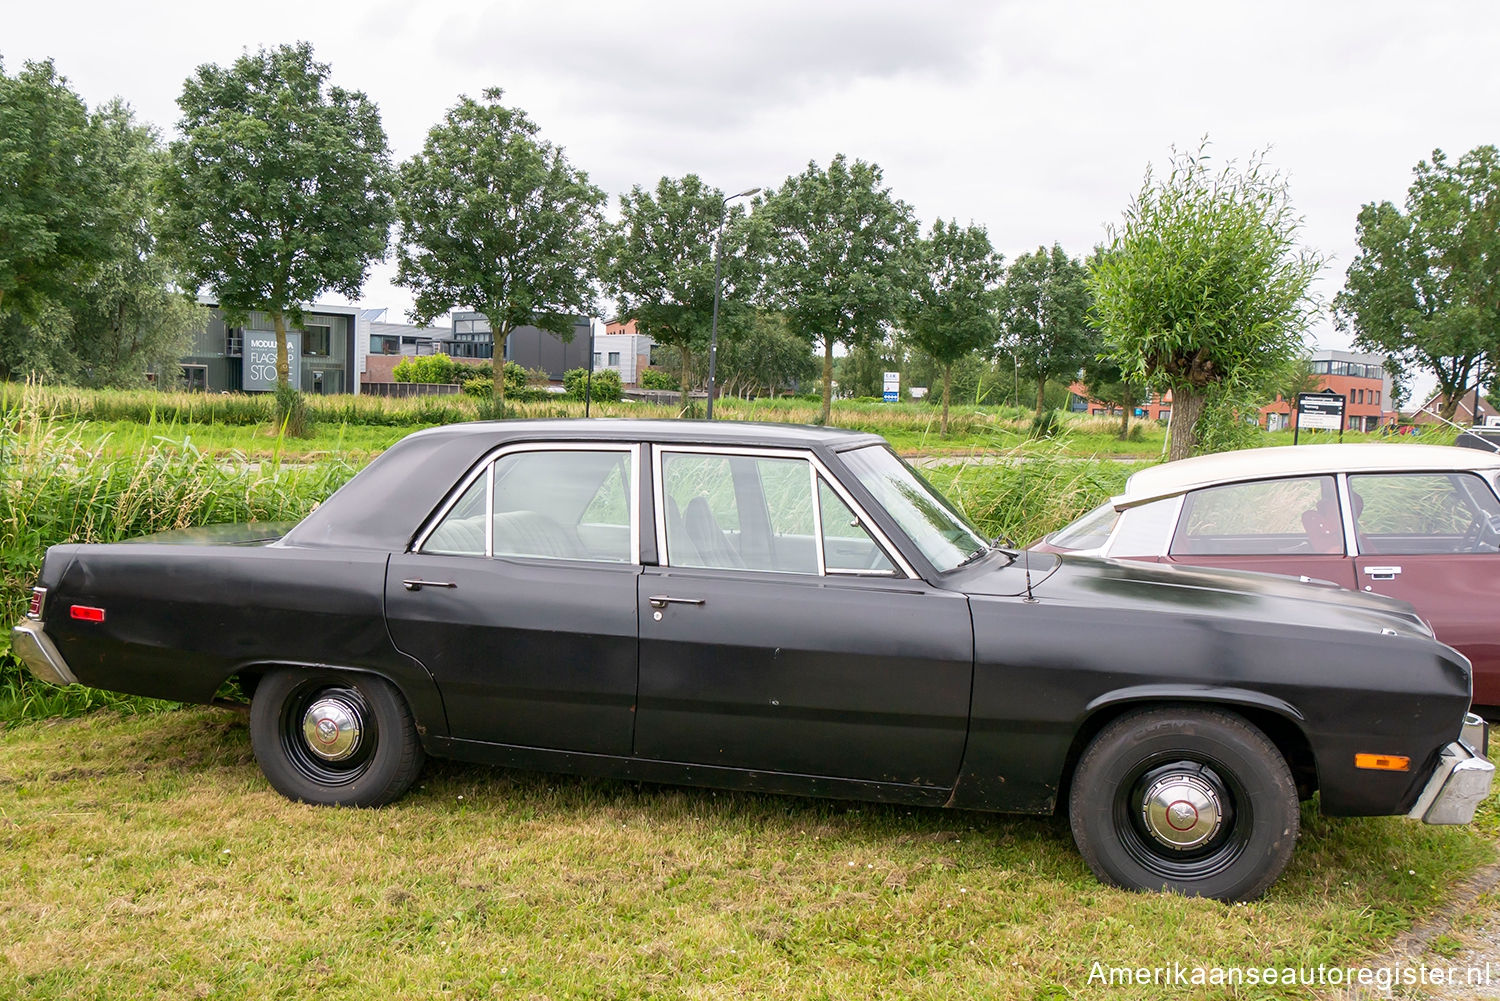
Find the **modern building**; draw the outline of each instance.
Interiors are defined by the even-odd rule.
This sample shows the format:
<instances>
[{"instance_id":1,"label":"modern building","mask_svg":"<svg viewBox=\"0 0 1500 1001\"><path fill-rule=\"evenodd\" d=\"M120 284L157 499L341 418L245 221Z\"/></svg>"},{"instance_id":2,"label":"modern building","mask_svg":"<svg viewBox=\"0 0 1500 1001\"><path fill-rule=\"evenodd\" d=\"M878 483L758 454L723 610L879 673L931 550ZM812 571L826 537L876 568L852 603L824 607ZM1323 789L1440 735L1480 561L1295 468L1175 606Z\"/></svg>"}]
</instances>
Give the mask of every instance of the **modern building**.
<instances>
[{"instance_id":1,"label":"modern building","mask_svg":"<svg viewBox=\"0 0 1500 1001\"><path fill-rule=\"evenodd\" d=\"M1345 397L1345 425L1348 430L1368 431L1397 422L1397 416L1392 400L1391 376L1385 371L1383 356L1332 349L1316 350L1311 357L1311 370L1316 380L1311 392L1331 391ZM1278 396L1276 401L1260 408L1260 423L1272 431L1296 427L1295 401L1287 401Z\"/></svg>"},{"instance_id":2,"label":"modern building","mask_svg":"<svg viewBox=\"0 0 1500 1001\"><path fill-rule=\"evenodd\" d=\"M423 326L390 322L386 320L388 311L385 307L360 310L361 320L368 325L368 355L361 379L362 385L394 382L394 367L405 358L437 354L444 340L450 336L450 328Z\"/></svg>"},{"instance_id":3,"label":"modern building","mask_svg":"<svg viewBox=\"0 0 1500 1001\"><path fill-rule=\"evenodd\" d=\"M509 334L503 349L505 362L515 362L526 368L544 370L552 381L560 381L568 369L588 367L590 338L593 328L593 320L580 316L573 319L571 340L567 341L530 325L518 327ZM496 357L494 337L487 319L483 314L472 311L454 311L451 315L451 332L440 344L439 350L456 359L490 360Z\"/></svg>"},{"instance_id":4,"label":"modern building","mask_svg":"<svg viewBox=\"0 0 1500 1001\"><path fill-rule=\"evenodd\" d=\"M612 369L618 372L623 386L632 387L638 384L640 370L651 364L651 350L655 343L650 337L637 332L635 320L614 319L606 322L604 334L595 336L594 351L594 370Z\"/></svg>"},{"instance_id":5,"label":"modern building","mask_svg":"<svg viewBox=\"0 0 1500 1001\"><path fill-rule=\"evenodd\" d=\"M239 324L229 324L216 301L200 297L199 303L210 308L210 318L181 361L183 379L188 390L212 392L237 391L254 392L274 390L276 383L276 335L269 314L253 310ZM359 392L368 346L368 335L361 336L365 326L356 307L314 304L303 307L300 325L287 318L287 341L291 384L303 392L326 395Z\"/></svg>"}]
</instances>

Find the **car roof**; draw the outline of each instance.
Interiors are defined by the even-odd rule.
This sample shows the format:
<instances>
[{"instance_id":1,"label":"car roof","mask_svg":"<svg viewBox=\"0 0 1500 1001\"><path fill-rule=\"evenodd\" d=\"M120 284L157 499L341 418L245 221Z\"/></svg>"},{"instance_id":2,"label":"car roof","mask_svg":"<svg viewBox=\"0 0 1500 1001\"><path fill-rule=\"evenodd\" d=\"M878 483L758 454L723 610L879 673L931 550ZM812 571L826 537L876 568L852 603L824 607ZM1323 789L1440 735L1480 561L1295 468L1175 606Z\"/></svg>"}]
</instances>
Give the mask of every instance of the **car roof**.
<instances>
[{"instance_id":1,"label":"car roof","mask_svg":"<svg viewBox=\"0 0 1500 1001\"><path fill-rule=\"evenodd\" d=\"M1500 471L1500 454L1473 449L1410 443L1352 443L1269 447L1211 454L1163 464L1136 472L1127 481L1124 493L1113 499L1115 506L1132 506L1196 489L1225 483L1299 475L1353 473L1469 470L1483 472Z\"/></svg>"}]
</instances>

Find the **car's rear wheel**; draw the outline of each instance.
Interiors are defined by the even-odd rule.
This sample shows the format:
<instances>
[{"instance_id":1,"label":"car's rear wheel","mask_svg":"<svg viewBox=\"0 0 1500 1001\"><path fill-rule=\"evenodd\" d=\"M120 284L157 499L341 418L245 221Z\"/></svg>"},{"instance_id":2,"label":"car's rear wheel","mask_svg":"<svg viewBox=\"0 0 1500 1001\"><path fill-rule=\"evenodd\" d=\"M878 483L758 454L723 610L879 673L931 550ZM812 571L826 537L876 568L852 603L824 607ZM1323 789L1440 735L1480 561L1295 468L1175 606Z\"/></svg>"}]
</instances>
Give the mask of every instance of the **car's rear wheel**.
<instances>
[{"instance_id":1,"label":"car's rear wheel","mask_svg":"<svg viewBox=\"0 0 1500 1001\"><path fill-rule=\"evenodd\" d=\"M1253 899L1266 891L1290 861L1299 828L1298 795L1289 767L1279 750L1264 734L1241 717L1217 710L1172 708L1129 713L1105 726L1084 751L1075 774L1069 800L1071 827L1080 852L1094 873L1106 882L1133 890L1164 890L1231 901Z\"/></svg>"},{"instance_id":2,"label":"car's rear wheel","mask_svg":"<svg viewBox=\"0 0 1500 1001\"><path fill-rule=\"evenodd\" d=\"M369 807L385 804L401 796L416 779L424 760L411 712L400 694L389 682L375 676L349 673L284 669L266 675L257 686L252 703L250 725L252 746L259 765L272 786L288 798L313 804Z\"/></svg>"}]
</instances>

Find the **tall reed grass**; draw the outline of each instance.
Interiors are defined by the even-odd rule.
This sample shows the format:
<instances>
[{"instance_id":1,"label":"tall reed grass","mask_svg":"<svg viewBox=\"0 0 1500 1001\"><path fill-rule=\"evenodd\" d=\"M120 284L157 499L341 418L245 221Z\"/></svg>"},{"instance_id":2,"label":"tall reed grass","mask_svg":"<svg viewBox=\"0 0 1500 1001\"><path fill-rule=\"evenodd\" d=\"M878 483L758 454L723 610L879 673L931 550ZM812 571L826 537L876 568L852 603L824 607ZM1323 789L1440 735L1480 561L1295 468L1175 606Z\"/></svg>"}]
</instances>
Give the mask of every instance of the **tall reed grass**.
<instances>
[{"instance_id":1,"label":"tall reed grass","mask_svg":"<svg viewBox=\"0 0 1500 1001\"><path fill-rule=\"evenodd\" d=\"M242 456L204 455L189 443L147 438L152 443L130 455L111 454L106 440L85 444L78 422L60 415L55 394L26 391L6 394L0 405L0 607L0 626L21 618L46 548L71 542L110 542L171 529L243 521L285 521L299 519L358 470L354 464L337 457L308 464L283 463L278 452L268 461L248 462ZM52 715L105 703L137 706L140 702L81 689L59 690L32 680L10 652L8 630L0 633L0 721L28 715Z\"/></svg>"}]
</instances>

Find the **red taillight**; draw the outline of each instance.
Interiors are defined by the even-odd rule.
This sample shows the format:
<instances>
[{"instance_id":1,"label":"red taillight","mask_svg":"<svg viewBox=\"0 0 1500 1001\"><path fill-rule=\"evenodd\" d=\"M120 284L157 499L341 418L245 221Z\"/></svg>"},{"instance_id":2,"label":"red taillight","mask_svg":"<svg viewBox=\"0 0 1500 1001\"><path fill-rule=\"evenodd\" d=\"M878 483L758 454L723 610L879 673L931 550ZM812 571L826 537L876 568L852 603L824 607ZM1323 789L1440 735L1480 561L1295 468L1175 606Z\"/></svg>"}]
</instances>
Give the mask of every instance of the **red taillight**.
<instances>
[{"instance_id":1,"label":"red taillight","mask_svg":"<svg viewBox=\"0 0 1500 1001\"><path fill-rule=\"evenodd\" d=\"M91 606L73 605L71 609L71 615L73 619L96 623L105 621L105 612L103 608Z\"/></svg>"},{"instance_id":2,"label":"red taillight","mask_svg":"<svg viewBox=\"0 0 1500 1001\"><path fill-rule=\"evenodd\" d=\"M41 615L44 600L46 593L46 588L34 587L32 593L27 613L28 618L38 619Z\"/></svg>"}]
</instances>

